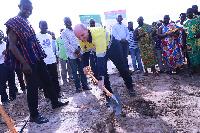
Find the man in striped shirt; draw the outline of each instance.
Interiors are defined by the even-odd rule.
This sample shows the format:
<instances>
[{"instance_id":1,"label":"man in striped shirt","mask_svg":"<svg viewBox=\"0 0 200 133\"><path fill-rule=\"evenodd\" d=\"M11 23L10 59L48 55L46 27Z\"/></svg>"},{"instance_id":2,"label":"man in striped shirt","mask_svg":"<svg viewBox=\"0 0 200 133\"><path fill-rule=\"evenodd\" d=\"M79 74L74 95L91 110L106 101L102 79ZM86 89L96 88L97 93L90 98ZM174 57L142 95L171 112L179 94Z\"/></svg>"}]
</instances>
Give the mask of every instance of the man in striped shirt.
<instances>
[{"instance_id":1,"label":"man in striped shirt","mask_svg":"<svg viewBox=\"0 0 200 133\"><path fill-rule=\"evenodd\" d=\"M131 53L132 62L135 73L137 70L136 59L138 63L138 65L140 72L143 72L143 67L141 62L140 51L138 44L138 41L134 41L134 35L133 22L129 21L131 22L128 22L129 36L128 43L129 41L129 49Z\"/></svg>"},{"instance_id":2,"label":"man in striped shirt","mask_svg":"<svg viewBox=\"0 0 200 133\"><path fill-rule=\"evenodd\" d=\"M62 39L64 43L67 53L68 58L70 63L71 69L72 67L72 72L76 89L76 93L79 93L83 91L81 90L90 90L90 89L87 84L87 80L86 76L83 71L83 63L81 59L82 52L77 38L74 33L72 27L72 23L70 18L69 17L65 17L64 19L64 23L66 27L66 28L61 34ZM77 73L78 70L80 77L80 79ZM80 80L82 84L82 88L80 82Z\"/></svg>"},{"instance_id":3,"label":"man in striped shirt","mask_svg":"<svg viewBox=\"0 0 200 133\"><path fill-rule=\"evenodd\" d=\"M5 24L7 27L8 40L7 42L6 49L5 62L8 62L7 65L11 65L14 68L22 68L22 69L25 74L25 75L27 82L27 97L28 105L30 113L30 121L39 124L45 123L49 121L49 120L43 117L39 114L38 107L38 77L41 77L40 78L48 90L50 101L51 99L52 108L54 109L65 105L69 103L67 102L65 103L59 102L54 88L50 76L47 71L46 65L43 60L46 56L46 55L39 42L36 38L35 32L30 24L27 19L32 13L32 8L33 10L32 4L30 0L21 0L19 6L20 11L18 15L14 18L10 18Z\"/></svg>"}]
</instances>

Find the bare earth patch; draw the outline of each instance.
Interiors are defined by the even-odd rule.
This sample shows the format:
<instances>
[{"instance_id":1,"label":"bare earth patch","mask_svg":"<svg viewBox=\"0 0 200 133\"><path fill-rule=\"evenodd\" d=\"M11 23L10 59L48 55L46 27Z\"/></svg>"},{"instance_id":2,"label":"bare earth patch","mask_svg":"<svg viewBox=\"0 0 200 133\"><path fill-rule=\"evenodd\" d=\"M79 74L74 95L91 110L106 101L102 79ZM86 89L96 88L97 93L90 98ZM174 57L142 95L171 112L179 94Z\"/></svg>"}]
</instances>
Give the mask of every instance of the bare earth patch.
<instances>
[{"instance_id":1,"label":"bare earth patch","mask_svg":"<svg viewBox=\"0 0 200 133\"><path fill-rule=\"evenodd\" d=\"M110 80L113 88L117 88L122 100L122 114L117 116L112 113L110 109L105 106L105 98L102 92L98 87L93 85L90 78L88 79L89 85L92 89L91 91L85 91L82 93L75 93L75 88L72 81L62 87L62 96L61 101L69 101L69 105L53 110L52 111L50 102L47 102L43 95L43 91L39 91L39 112L45 117L49 119L49 122L45 124L39 125L35 123L28 122L23 132L26 133L36 133L40 132L45 133L195 133L200 132L200 71L194 74L193 78L189 76L186 68L181 70L180 74L169 75L165 73L156 77L151 74L146 77L141 74L134 74L132 75L134 87L137 93L136 97L130 97L122 79L118 73L110 75ZM29 116L27 103L25 94L21 93L17 96L17 99L8 103L4 108L8 114L15 122L17 130L19 131ZM8 132L8 128L0 116L0 133ZM82 106L88 106L85 108L81 109Z\"/></svg>"}]
</instances>

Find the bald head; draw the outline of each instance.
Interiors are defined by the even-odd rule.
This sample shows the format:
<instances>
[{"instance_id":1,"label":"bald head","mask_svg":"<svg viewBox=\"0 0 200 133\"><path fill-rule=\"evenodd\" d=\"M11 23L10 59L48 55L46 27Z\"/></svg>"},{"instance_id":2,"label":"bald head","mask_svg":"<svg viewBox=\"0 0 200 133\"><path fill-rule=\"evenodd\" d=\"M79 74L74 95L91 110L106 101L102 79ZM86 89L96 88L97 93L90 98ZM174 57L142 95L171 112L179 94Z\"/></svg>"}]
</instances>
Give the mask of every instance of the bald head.
<instances>
[{"instance_id":1,"label":"bald head","mask_svg":"<svg viewBox=\"0 0 200 133\"><path fill-rule=\"evenodd\" d=\"M76 26L75 24L74 31L74 32L78 32L82 30L86 30L86 28L84 24L77 24Z\"/></svg>"},{"instance_id":2,"label":"bald head","mask_svg":"<svg viewBox=\"0 0 200 133\"><path fill-rule=\"evenodd\" d=\"M89 41L89 35L88 31L84 25L82 24L79 24L75 25L74 29L74 33L77 38L82 41L85 42Z\"/></svg>"},{"instance_id":3,"label":"bald head","mask_svg":"<svg viewBox=\"0 0 200 133\"><path fill-rule=\"evenodd\" d=\"M77 29L77 30L80 29L86 29L85 25L83 24L77 24L76 26L75 24L74 30Z\"/></svg>"}]
</instances>

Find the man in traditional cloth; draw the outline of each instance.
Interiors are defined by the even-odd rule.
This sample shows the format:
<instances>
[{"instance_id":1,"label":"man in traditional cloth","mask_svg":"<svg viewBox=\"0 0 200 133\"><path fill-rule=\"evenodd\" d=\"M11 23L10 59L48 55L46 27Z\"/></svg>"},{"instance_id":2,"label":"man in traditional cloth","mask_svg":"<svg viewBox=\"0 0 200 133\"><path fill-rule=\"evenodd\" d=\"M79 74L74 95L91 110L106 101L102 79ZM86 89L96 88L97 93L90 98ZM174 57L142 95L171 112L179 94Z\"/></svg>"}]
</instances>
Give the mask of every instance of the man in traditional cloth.
<instances>
[{"instance_id":1,"label":"man in traditional cloth","mask_svg":"<svg viewBox=\"0 0 200 133\"><path fill-rule=\"evenodd\" d=\"M148 73L147 68L151 68L153 72L153 73L156 77L158 74L158 73L155 68L155 65L158 64L157 58L155 52L155 42L154 37L156 34L156 28L154 26L146 24L143 22L144 20L142 16L140 16L137 21L139 25L135 30L134 33L134 40L138 40L140 50L140 54L142 59L145 71L144 75L147 76L148 76Z\"/></svg>"},{"instance_id":2,"label":"man in traditional cloth","mask_svg":"<svg viewBox=\"0 0 200 133\"><path fill-rule=\"evenodd\" d=\"M30 113L30 121L33 122L40 124L48 122L49 120L43 117L39 114L38 107L38 78L39 76L47 89L50 100L51 100L52 108L53 109L66 105L68 102L65 103L59 102L50 76L47 70L45 62L43 60L46 56L46 55L39 42L36 37L34 30L30 24L27 19L32 13L32 8L33 10L32 4L30 0L21 0L19 6L20 11L18 15L14 18L10 18L5 24L7 27L8 41L7 39L6 49L5 62L9 62L6 65L12 66L14 68L20 68L24 71L27 82L27 97L28 105Z\"/></svg>"},{"instance_id":3,"label":"man in traditional cloth","mask_svg":"<svg viewBox=\"0 0 200 133\"><path fill-rule=\"evenodd\" d=\"M193 10L194 9L191 8L187 9L187 14L186 12L188 19L184 25L187 29L186 44L188 54L190 61L191 70L191 74L192 74L196 71L195 68L196 66L200 64L200 19L199 19L196 17L194 17Z\"/></svg>"},{"instance_id":4,"label":"man in traditional cloth","mask_svg":"<svg viewBox=\"0 0 200 133\"><path fill-rule=\"evenodd\" d=\"M183 57L182 46L181 41L179 37L180 31L176 29L180 28L173 23L169 23L170 18L169 15L165 15L163 24L159 29L158 37L161 39L162 39L162 43L163 53L164 59L169 68L169 74L173 73L172 72L172 70L176 70L177 74L179 69L179 66L183 65Z\"/></svg>"}]
</instances>

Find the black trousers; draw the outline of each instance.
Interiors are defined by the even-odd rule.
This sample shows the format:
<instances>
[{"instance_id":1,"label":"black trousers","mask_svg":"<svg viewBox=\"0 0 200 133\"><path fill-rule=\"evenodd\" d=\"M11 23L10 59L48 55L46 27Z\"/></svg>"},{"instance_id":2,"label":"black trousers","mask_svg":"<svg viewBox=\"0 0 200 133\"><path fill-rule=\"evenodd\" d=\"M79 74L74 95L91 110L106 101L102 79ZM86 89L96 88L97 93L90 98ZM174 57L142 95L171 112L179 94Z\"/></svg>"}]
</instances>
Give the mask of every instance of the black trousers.
<instances>
[{"instance_id":1,"label":"black trousers","mask_svg":"<svg viewBox=\"0 0 200 133\"><path fill-rule=\"evenodd\" d=\"M22 69L18 68L16 68L15 71L17 75L20 85L22 91L25 90L25 83L24 82Z\"/></svg>"},{"instance_id":2,"label":"black trousers","mask_svg":"<svg viewBox=\"0 0 200 133\"><path fill-rule=\"evenodd\" d=\"M8 80L9 92L9 96L10 98L14 98L14 99L16 98L15 87L16 87L15 84L15 76L14 69L9 66L5 66L4 64L0 64L0 88L1 102L5 102L8 101L8 96L6 91L7 85L6 87L6 83Z\"/></svg>"},{"instance_id":3,"label":"black trousers","mask_svg":"<svg viewBox=\"0 0 200 133\"><path fill-rule=\"evenodd\" d=\"M132 81L132 77L130 76L129 71L126 66L125 63L124 59L123 58L122 50L120 46L118 41L117 40L113 38L111 41L111 44L109 50L108 48L106 54L105 59L105 63L106 61L105 66L106 66L105 69L105 78L104 82L105 86L108 90L109 91L112 93L113 92L110 86L110 83L109 78L107 72L107 59L109 58L113 63L116 67L120 73L120 74L123 79L128 90L132 89L133 87Z\"/></svg>"},{"instance_id":4,"label":"black trousers","mask_svg":"<svg viewBox=\"0 0 200 133\"><path fill-rule=\"evenodd\" d=\"M58 78L57 65L58 64L54 63L52 64L47 64L47 69L50 75L55 89L57 94L59 94L61 90L61 88L59 84Z\"/></svg>"},{"instance_id":5,"label":"black trousers","mask_svg":"<svg viewBox=\"0 0 200 133\"><path fill-rule=\"evenodd\" d=\"M125 44L118 41L117 42L115 40L115 43L119 42L118 43L121 48L120 48L122 52L122 56L125 64L126 69L130 70L129 69L128 62L127 56L128 58L129 50L129 43L125 43Z\"/></svg>"},{"instance_id":6,"label":"black trousers","mask_svg":"<svg viewBox=\"0 0 200 133\"><path fill-rule=\"evenodd\" d=\"M45 63L42 58L40 61L36 63L31 65L32 70L32 74L25 74L25 75L27 82L27 97L28 105L30 113L30 115L33 119L34 118L39 114L37 107L38 109L38 76L42 82L47 90L49 97L51 101L52 106L53 105L58 103L58 99L50 76L47 70L47 68Z\"/></svg>"}]
</instances>

